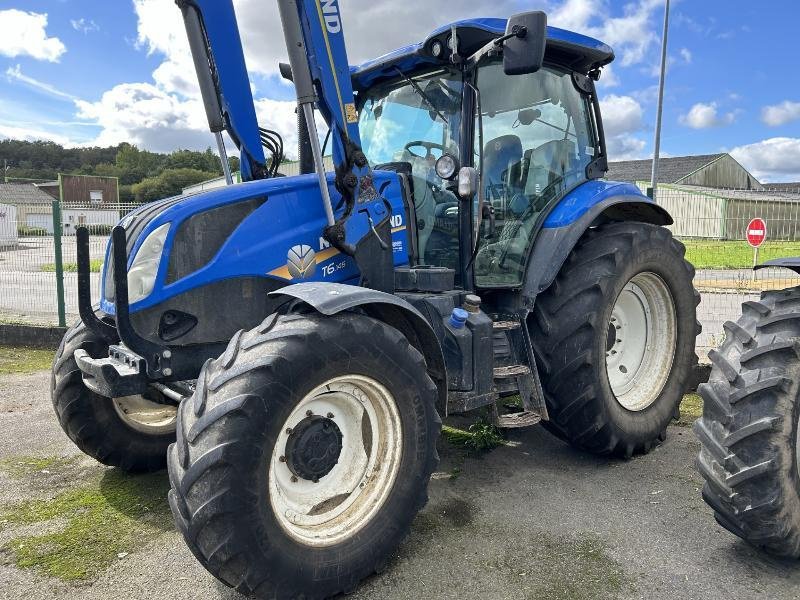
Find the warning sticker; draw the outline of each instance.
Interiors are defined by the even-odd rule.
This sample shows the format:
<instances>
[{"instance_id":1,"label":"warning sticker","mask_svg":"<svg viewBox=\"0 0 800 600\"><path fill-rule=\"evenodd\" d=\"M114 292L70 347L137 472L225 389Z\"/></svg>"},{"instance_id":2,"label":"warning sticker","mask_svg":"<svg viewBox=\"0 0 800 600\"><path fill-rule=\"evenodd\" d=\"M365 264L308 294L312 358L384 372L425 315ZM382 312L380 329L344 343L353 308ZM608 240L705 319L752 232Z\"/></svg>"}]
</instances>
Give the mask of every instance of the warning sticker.
<instances>
[{"instance_id":1,"label":"warning sticker","mask_svg":"<svg viewBox=\"0 0 800 600\"><path fill-rule=\"evenodd\" d=\"M358 122L358 114L354 103L349 103L345 105L346 118L347 122L351 124Z\"/></svg>"}]
</instances>

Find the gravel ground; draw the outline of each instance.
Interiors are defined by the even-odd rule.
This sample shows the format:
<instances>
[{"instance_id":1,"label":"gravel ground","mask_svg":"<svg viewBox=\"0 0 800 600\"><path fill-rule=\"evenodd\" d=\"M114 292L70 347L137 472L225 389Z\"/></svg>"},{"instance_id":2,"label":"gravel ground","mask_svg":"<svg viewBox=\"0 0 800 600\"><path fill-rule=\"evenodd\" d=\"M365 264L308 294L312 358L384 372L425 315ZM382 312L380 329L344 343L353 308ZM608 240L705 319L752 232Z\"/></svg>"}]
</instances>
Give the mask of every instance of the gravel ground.
<instances>
[{"instance_id":1,"label":"gravel ground","mask_svg":"<svg viewBox=\"0 0 800 600\"><path fill-rule=\"evenodd\" d=\"M672 427L667 442L649 455L625 462L595 458L574 451L539 428L513 432L510 444L480 457L441 442L443 463L431 486L431 500L385 573L367 580L352 597L357 599L378 598L617 599L652 598L745 600L757 597L778 600L800 598L800 565L766 557L719 528L699 495L700 479L691 466L698 447L689 429ZM11 565L7 551L0 551L0 598L55 599L147 598L172 599L232 599L240 597L215 581L196 562L177 535L170 531L156 535L139 549L117 560L93 582L68 583ZM47 372L26 376L0 376L0 461L19 456L72 456L78 453L58 427L49 402ZM50 498L61 488L78 485L82 479L108 475L110 471L77 457L66 472L43 472L31 479L0 472L0 505L6 507L32 497ZM0 546L11 535L0 526Z\"/></svg>"}]
</instances>

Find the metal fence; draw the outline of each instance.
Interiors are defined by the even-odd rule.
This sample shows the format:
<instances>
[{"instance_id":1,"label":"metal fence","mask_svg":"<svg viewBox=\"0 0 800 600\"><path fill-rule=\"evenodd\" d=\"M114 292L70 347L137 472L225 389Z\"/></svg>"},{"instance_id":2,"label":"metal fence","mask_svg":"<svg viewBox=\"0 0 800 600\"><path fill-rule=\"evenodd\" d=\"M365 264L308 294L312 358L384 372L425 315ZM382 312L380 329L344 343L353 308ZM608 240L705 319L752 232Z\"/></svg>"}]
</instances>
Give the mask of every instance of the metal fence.
<instances>
[{"instance_id":1,"label":"metal fence","mask_svg":"<svg viewBox=\"0 0 800 600\"><path fill-rule=\"evenodd\" d=\"M742 302L758 298L762 291L800 285L800 277L785 269L772 268L753 273L755 253L745 240L747 223L756 216L765 219L767 226L767 239L758 252L758 261L800 255L800 189L794 192L782 191L723 190L683 186L661 185L656 201L671 213L676 223L669 228L687 247L687 257L696 267L695 287L701 292L701 303L697 311L704 330L698 341L698 352L702 358L721 341L724 321L737 318ZM97 299L99 291L99 272L111 226L138 205L131 204L73 205L55 202L51 205L0 204L0 320L40 323L58 323L63 309L63 321L70 322L77 317L77 281L74 231L80 225L90 227L93 295ZM63 276L63 294L58 283L59 245Z\"/></svg>"},{"instance_id":2,"label":"metal fence","mask_svg":"<svg viewBox=\"0 0 800 600\"><path fill-rule=\"evenodd\" d=\"M62 204L55 200L50 204L0 204L0 321L45 324L69 323L78 318L75 230L82 225L88 227L90 232L90 256L92 263L92 283L95 300L99 289L99 271L104 258L106 243L112 227L124 216L139 205L133 204Z\"/></svg>"},{"instance_id":3,"label":"metal fence","mask_svg":"<svg viewBox=\"0 0 800 600\"><path fill-rule=\"evenodd\" d=\"M769 268L755 272L751 269L755 263L783 257L800 256L800 189L793 191L726 190L683 186L659 185L656 201L672 215L675 222L670 228L686 247L688 260L697 268L694 283L701 295L701 303L698 308L698 317L704 328L697 345L698 354L704 359L709 350L719 345L723 336L723 322L739 317L742 302L758 299L762 291L771 290L800 285L800 277L787 269ZM766 240L757 251L746 242L748 225L755 217L766 221ZM644 189L647 184L639 184Z\"/></svg>"}]
</instances>

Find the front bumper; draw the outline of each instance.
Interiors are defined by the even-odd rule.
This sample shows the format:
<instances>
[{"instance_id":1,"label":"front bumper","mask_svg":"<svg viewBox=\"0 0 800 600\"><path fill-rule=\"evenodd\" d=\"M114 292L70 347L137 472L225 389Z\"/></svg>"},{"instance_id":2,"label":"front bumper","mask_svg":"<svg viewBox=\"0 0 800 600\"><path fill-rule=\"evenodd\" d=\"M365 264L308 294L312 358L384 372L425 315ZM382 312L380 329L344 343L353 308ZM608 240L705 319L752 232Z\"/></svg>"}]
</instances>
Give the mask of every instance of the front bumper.
<instances>
[{"instance_id":1,"label":"front bumper","mask_svg":"<svg viewBox=\"0 0 800 600\"><path fill-rule=\"evenodd\" d=\"M103 396L113 398L142 394L153 384L196 379L203 365L208 359L220 356L226 347L225 343L200 344L188 346L172 346L151 341L139 335L135 330L130 319L127 284L127 255L126 232L122 226L116 226L112 233L112 252L115 305L114 325L98 318L91 300L89 245L89 236L87 228L79 228L76 233L77 249L79 311L83 322L98 338L109 345L109 358L92 358L85 350L76 350L75 355L76 363L82 372L84 381L88 388Z\"/></svg>"}]
</instances>

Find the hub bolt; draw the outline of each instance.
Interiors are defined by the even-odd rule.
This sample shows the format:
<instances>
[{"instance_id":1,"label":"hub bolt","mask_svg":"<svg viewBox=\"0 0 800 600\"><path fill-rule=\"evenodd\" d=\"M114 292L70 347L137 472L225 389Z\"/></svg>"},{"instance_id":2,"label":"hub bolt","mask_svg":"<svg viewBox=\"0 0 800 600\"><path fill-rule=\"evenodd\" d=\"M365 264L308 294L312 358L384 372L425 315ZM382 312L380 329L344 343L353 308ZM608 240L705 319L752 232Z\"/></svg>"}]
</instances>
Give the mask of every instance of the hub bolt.
<instances>
[{"instance_id":1,"label":"hub bolt","mask_svg":"<svg viewBox=\"0 0 800 600\"><path fill-rule=\"evenodd\" d=\"M284 456L280 456L279 459L280 462L285 463L286 461L286 457Z\"/></svg>"},{"instance_id":2,"label":"hub bolt","mask_svg":"<svg viewBox=\"0 0 800 600\"><path fill-rule=\"evenodd\" d=\"M326 415L328 419L332 419L334 418L334 414L330 412Z\"/></svg>"},{"instance_id":3,"label":"hub bolt","mask_svg":"<svg viewBox=\"0 0 800 600\"><path fill-rule=\"evenodd\" d=\"M291 435L293 433L293 429L291 428L287 428L286 430L286 434L289 435Z\"/></svg>"},{"instance_id":4,"label":"hub bolt","mask_svg":"<svg viewBox=\"0 0 800 600\"><path fill-rule=\"evenodd\" d=\"M307 410L306 412L306 416L309 417L313 416L313 412L311 410Z\"/></svg>"},{"instance_id":5,"label":"hub bolt","mask_svg":"<svg viewBox=\"0 0 800 600\"><path fill-rule=\"evenodd\" d=\"M298 478L296 476L292 475L291 480L292 483L296 483L298 480Z\"/></svg>"}]
</instances>

